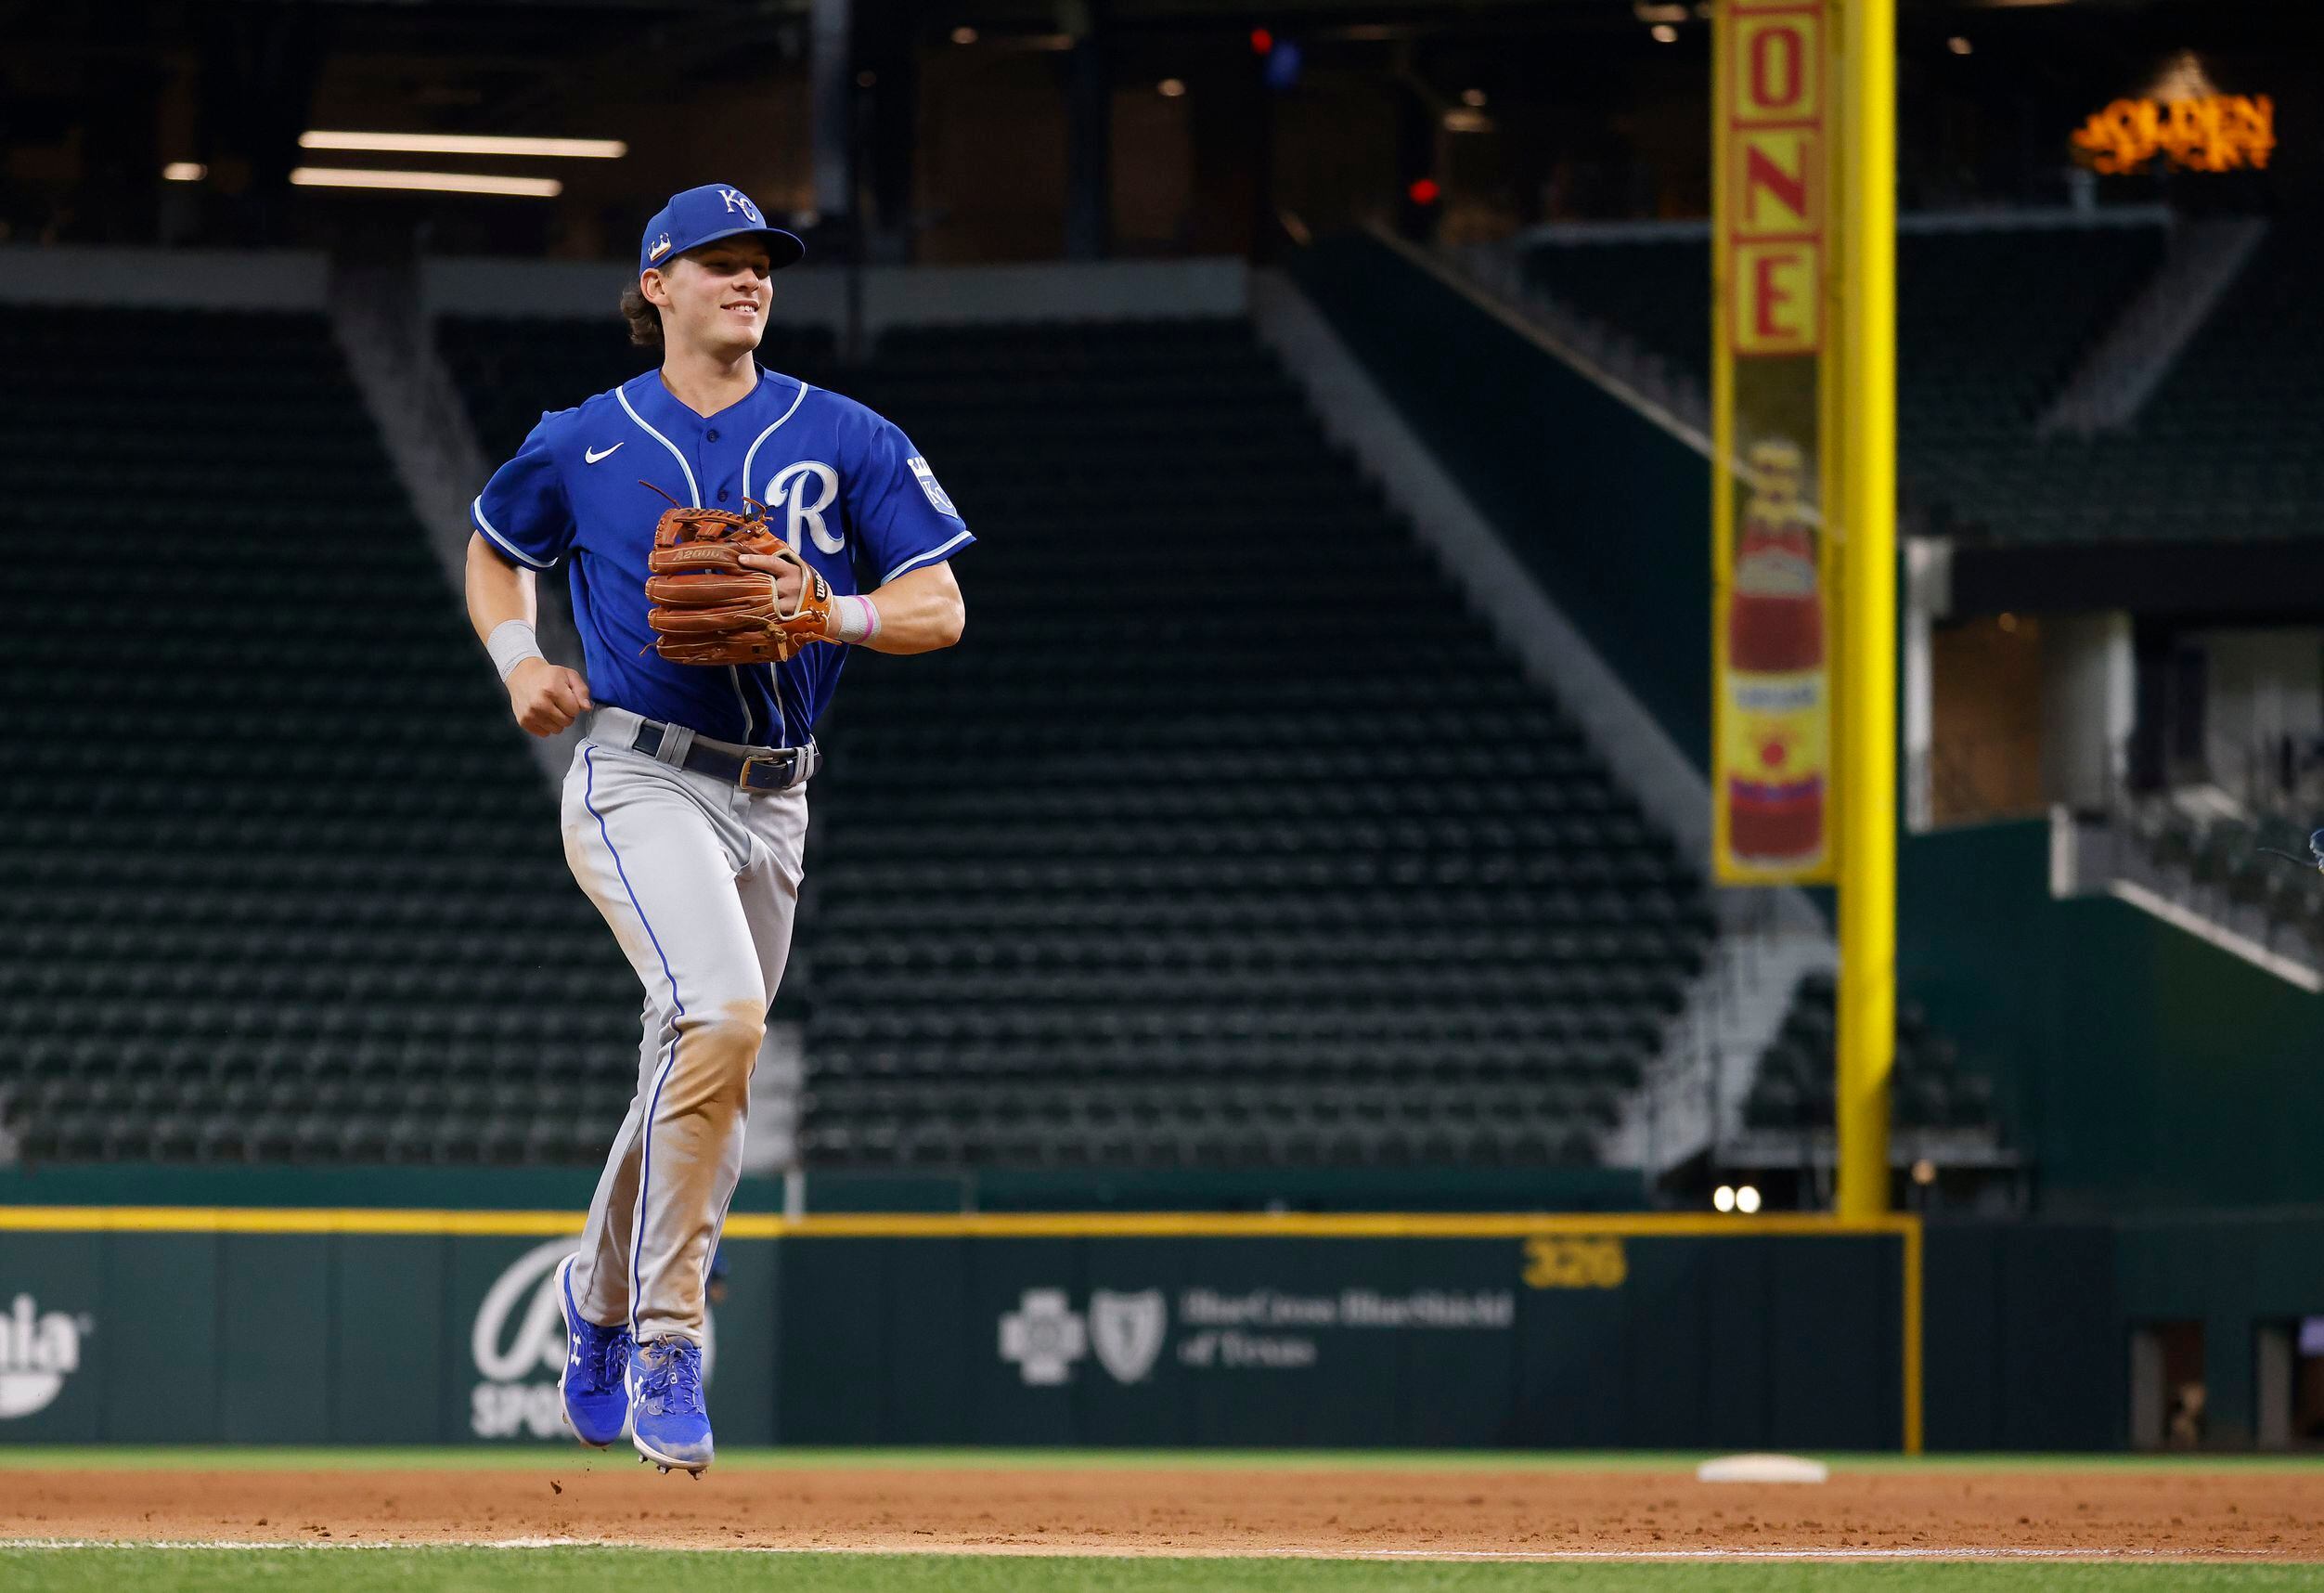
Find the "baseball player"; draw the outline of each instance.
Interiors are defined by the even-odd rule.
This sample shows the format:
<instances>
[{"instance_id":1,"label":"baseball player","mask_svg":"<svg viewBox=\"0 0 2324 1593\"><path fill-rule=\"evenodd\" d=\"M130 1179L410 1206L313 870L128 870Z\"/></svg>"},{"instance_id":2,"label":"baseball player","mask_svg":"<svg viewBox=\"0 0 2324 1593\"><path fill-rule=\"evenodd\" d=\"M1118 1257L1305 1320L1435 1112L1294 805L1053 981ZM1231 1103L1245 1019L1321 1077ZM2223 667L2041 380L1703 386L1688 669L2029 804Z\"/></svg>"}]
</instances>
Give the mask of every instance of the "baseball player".
<instances>
[{"instance_id":1,"label":"baseball player","mask_svg":"<svg viewBox=\"0 0 2324 1593\"><path fill-rule=\"evenodd\" d=\"M802 876L807 785L820 758L812 733L852 646L906 654L952 646L962 633L964 603L947 560L974 538L907 435L867 408L757 364L774 271L797 263L805 250L733 186L709 185L677 193L644 229L636 287L623 295L634 342L661 347L661 367L541 421L472 502L467 603L523 730L544 736L585 725L562 790L562 833L573 874L603 915L645 988L638 1091L597 1183L579 1250L557 1275L569 1344L561 1390L567 1419L584 1443L602 1448L627 1428L642 1458L698 1474L714 1457L700 1379L707 1277L739 1172L749 1081L787 954ZM751 513L759 504L781 550L729 560L727 587L754 589L767 608L765 662L704 664L698 637L675 645L656 525L703 510ZM549 663L535 641L536 575L566 562L584 669Z\"/></svg>"}]
</instances>

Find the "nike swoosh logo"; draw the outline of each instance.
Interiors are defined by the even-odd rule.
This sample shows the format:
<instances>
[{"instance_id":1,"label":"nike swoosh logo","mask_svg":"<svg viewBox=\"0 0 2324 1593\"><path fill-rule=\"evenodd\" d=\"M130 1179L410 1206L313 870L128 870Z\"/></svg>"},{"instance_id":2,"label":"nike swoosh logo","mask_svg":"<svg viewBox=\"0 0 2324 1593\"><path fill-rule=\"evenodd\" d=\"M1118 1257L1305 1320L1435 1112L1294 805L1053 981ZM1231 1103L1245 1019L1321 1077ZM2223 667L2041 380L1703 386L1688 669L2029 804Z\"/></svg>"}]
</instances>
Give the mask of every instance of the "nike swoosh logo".
<instances>
[{"instance_id":1,"label":"nike swoosh logo","mask_svg":"<svg viewBox=\"0 0 2324 1593\"><path fill-rule=\"evenodd\" d=\"M600 451L585 447L585 463L593 464L609 456L626 444L625 440Z\"/></svg>"}]
</instances>

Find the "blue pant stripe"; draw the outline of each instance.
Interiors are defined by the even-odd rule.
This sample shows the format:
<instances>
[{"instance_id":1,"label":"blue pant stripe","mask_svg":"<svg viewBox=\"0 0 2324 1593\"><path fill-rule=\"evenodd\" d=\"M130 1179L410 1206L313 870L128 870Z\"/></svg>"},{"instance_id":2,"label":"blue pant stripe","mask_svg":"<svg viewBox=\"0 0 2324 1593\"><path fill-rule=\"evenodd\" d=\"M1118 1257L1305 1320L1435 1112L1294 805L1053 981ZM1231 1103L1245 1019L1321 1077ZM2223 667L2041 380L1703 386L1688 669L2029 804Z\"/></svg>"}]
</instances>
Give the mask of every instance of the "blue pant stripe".
<instances>
[{"instance_id":1,"label":"blue pant stripe","mask_svg":"<svg viewBox=\"0 0 2324 1593\"><path fill-rule=\"evenodd\" d=\"M629 1324L634 1339L641 1288L640 1250L651 1173L651 1135L661 1093L673 1063L678 1038L675 1032L656 1073L641 1126L640 1173L633 1222L632 1245L632 1287ZM593 799L594 773L593 746L585 746L585 806L598 822L601 836L632 906L655 950L670 989L675 1017L682 1017L686 1011L665 953L630 884L617 848L611 840L604 817L595 807Z\"/></svg>"}]
</instances>

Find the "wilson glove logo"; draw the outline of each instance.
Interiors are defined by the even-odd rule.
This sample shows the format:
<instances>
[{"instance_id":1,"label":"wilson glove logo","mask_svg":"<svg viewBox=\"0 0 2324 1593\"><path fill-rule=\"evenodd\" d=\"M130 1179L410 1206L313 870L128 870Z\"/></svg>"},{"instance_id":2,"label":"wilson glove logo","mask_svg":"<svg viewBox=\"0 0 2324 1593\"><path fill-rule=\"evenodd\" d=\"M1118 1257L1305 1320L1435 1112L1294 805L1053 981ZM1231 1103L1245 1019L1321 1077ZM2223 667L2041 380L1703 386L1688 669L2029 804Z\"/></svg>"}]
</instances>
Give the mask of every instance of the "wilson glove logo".
<instances>
[{"instance_id":1,"label":"wilson glove logo","mask_svg":"<svg viewBox=\"0 0 2324 1593\"><path fill-rule=\"evenodd\" d=\"M29 1416L46 1407L58 1396L68 1377L79 1369L82 1338L92 1329L89 1318L58 1312L40 1313L32 1296L22 1292L15 1296L7 1315L0 1315L0 1419Z\"/></svg>"}]
</instances>

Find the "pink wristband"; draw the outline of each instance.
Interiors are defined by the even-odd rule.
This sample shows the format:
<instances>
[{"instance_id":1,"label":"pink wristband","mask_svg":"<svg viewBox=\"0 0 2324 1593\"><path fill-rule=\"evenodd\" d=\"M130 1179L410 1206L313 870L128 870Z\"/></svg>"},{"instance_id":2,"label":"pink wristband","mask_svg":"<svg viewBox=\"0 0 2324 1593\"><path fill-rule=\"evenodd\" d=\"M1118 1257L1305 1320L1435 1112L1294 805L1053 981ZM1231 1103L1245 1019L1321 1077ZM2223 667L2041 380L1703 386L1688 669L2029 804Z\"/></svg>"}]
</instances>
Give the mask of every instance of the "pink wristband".
<instances>
[{"instance_id":1,"label":"pink wristband","mask_svg":"<svg viewBox=\"0 0 2324 1593\"><path fill-rule=\"evenodd\" d=\"M881 619L876 606L869 598L856 595L842 595L833 599L833 611L836 621L835 639L844 642L862 642L877 636L881 628Z\"/></svg>"}]
</instances>

